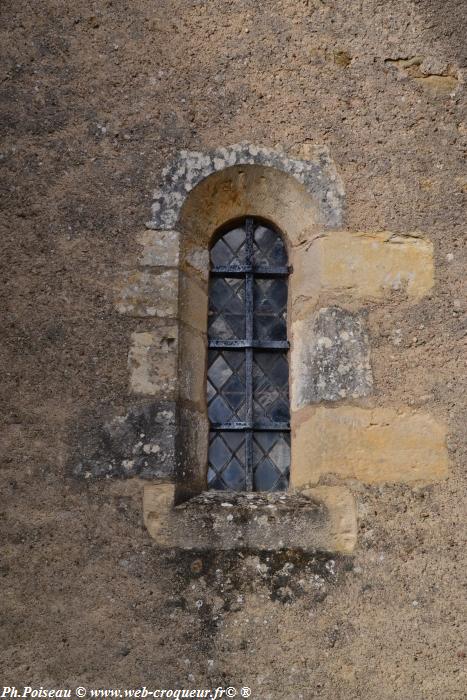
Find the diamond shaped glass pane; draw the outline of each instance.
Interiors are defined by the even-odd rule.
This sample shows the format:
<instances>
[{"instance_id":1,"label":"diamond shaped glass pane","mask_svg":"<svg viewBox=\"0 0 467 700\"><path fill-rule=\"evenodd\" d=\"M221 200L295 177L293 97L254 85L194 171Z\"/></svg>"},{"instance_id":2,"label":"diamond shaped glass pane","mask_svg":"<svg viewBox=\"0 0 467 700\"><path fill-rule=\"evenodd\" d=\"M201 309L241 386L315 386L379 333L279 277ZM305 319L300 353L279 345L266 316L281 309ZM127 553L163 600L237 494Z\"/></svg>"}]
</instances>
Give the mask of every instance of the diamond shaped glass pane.
<instances>
[{"instance_id":1,"label":"diamond shaped glass pane","mask_svg":"<svg viewBox=\"0 0 467 700\"><path fill-rule=\"evenodd\" d=\"M290 437L289 433L276 433L277 439L273 447L269 452L269 458L282 474L287 474L290 467Z\"/></svg>"},{"instance_id":2,"label":"diamond shaped glass pane","mask_svg":"<svg viewBox=\"0 0 467 700\"><path fill-rule=\"evenodd\" d=\"M243 339L245 335L245 307L244 280L235 278L212 277L209 286L209 303L208 334L209 338L221 340L234 339Z\"/></svg>"},{"instance_id":3,"label":"diamond shaped glass pane","mask_svg":"<svg viewBox=\"0 0 467 700\"><path fill-rule=\"evenodd\" d=\"M210 433L208 479L208 486L210 489L221 490L244 491L246 487L245 456L245 433L234 431L231 432L227 431L213 432Z\"/></svg>"},{"instance_id":4,"label":"diamond shaped glass pane","mask_svg":"<svg viewBox=\"0 0 467 700\"><path fill-rule=\"evenodd\" d=\"M266 279L256 278L254 282L254 338L261 340L287 340L287 281L283 278L278 278Z\"/></svg>"},{"instance_id":5,"label":"diamond shaped glass pane","mask_svg":"<svg viewBox=\"0 0 467 700\"><path fill-rule=\"evenodd\" d=\"M288 392L288 366L286 353L281 352L255 352L253 358L253 413L255 421L276 422L287 422L290 418Z\"/></svg>"},{"instance_id":6,"label":"diamond shaped glass pane","mask_svg":"<svg viewBox=\"0 0 467 700\"><path fill-rule=\"evenodd\" d=\"M280 235L271 229L261 225L258 225L254 233L254 264L264 266L283 266L287 265L287 253L284 244Z\"/></svg>"},{"instance_id":7,"label":"diamond shaped glass pane","mask_svg":"<svg viewBox=\"0 0 467 700\"><path fill-rule=\"evenodd\" d=\"M233 371L229 364L225 360L221 352L211 350L209 353L209 359L208 378L213 388L218 392L232 375Z\"/></svg>"},{"instance_id":8,"label":"diamond shaped glass pane","mask_svg":"<svg viewBox=\"0 0 467 700\"><path fill-rule=\"evenodd\" d=\"M222 472L222 478L228 490L239 491L245 490L246 486L245 469L244 464L235 458L233 458Z\"/></svg>"},{"instance_id":9,"label":"diamond shaped glass pane","mask_svg":"<svg viewBox=\"0 0 467 700\"><path fill-rule=\"evenodd\" d=\"M238 227L227 232L212 246L210 254L211 264L216 267L225 266L238 266L245 263L245 228Z\"/></svg>"},{"instance_id":10,"label":"diamond shaped glass pane","mask_svg":"<svg viewBox=\"0 0 467 700\"><path fill-rule=\"evenodd\" d=\"M290 465L290 434L287 432L269 432L255 432L253 436L253 466L254 488L257 491L278 491L286 489L288 484Z\"/></svg>"},{"instance_id":11,"label":"diamond shaped glass pane","mask_svg":"<svg viewBox=\"0 0 467 700\"><path fill-rule=\"evenodd\" d=\"M254 491L273 491L276 483L280 477L280 475L270 460L265 457L258 465L254 472Z\"/></svg>"},{"instance_id":12,"label":"diamond shaped glass pane","mask_svg":"<svg viewBox=\"0 0 467 700\"><path fill-rule=\"evenodd\" d=\"M209 461L211 462L213 470L220 471L225 467L232 456L231 451L223 440L220 433L215 433L209 449Z\"/></svg>"},{"instance_id":13,"label":"diamond shaped glass pane","mask_svg":"<svg viewBox=\"0 0 467 700\"><path fill-rule=\"evenodd\" d=\"M236 423L245 421L246 403L245 374L245 351L210 349L208 355L208 375L207 390L208 414L210 422L214 424Z\"/></svg>"}]
</instances>

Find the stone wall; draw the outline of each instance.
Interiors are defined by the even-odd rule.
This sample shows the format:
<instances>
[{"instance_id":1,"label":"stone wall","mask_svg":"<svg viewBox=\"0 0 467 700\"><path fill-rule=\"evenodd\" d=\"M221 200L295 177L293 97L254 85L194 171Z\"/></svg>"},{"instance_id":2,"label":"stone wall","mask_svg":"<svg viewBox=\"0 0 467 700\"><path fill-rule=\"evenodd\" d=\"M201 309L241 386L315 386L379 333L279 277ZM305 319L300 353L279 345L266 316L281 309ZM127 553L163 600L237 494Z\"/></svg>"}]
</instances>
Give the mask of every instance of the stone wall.
<instances>
[{"instance_id":1,"label":"stone wall","mask_svg":"<svg viewBox=\"0 0 467 700\"><path fill-rule=\"evenodd\" d=\"M3 295L1 415L2 575L3 632L0 659L5 685L170 688L251 686L253 698L291 698L461 700L465 694L464 588L465 554L465 268L465 4L459 0L282 1L122 0L26 3L2 2L1 148L2 180L1 256ZM205 548L201 551L158 545L148 530L172 523L171 533L192 538L190 506L172 510L174 458L183 452L186 468L201 463L205 423L193 421L192 405L180 403L174 377L175 347L190 347L176 290L203 291L206 281L206 240L235 205L227 181L235 173L278 225L294 243L292 286L300 277L302 291L289 315L295 356L291 387L309 366L307 390L294 392L295 445L302 440L302 460L297 462L295 504L256 503L263 517L306 502L315 542L328 551L281 550ZM177 225L165 217L171 206L165 167L176 176L182 152L195 154L184 206L176 189ZM235 158L225 169L230 145L246 142L266 151L268 161L256 182ZM250 537L251 531L230 506L216 505L208 524L227 536ZM328 173L311 197L306 184L320 166ZM186 441L174 452L176 429L184 425ZM287 161L291 167L272 181L266 175ZM200 319L191 313L195 353ZM311 216L289 216L297 207ZM324 216L315 218L322 198ZM345 439L345 455L335 448Z\"/></svg>"}]
</instances>

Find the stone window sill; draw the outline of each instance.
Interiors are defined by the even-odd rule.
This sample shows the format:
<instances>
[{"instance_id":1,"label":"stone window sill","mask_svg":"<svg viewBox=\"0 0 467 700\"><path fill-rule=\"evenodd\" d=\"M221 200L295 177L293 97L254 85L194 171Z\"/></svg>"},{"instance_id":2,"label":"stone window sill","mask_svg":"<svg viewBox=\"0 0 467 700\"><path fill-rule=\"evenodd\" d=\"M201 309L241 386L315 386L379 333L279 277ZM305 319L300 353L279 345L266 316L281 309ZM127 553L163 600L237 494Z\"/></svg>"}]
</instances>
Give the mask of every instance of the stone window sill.
<instances>
[{"instance_id":1,"label":"stone window sill","mask_svg":"<svg viewBox=\"0 0 467 700\"><path fill-rule=\"evenodd\" d=\"M173 507L174 485L166 484L148 484L144 490L144 520L150 534L159 546L192 550L225 550L240 549L262 551L297 549L305 552L328 551L348 554L352 552L356 543L357 523L354 499L348 490L342 487L318 487L297 493L239 493L207 491L180 505Z\"/></svg>"}]
</instances>

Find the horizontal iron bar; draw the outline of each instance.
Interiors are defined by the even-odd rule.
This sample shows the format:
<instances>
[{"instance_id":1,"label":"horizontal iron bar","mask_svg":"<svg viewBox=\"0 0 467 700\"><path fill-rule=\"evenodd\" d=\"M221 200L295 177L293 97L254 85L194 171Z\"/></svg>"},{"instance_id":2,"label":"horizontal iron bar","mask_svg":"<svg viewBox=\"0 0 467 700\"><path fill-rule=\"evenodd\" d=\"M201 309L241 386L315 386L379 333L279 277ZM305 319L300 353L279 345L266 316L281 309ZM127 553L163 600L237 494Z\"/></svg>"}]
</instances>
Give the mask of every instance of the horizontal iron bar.
<instances>
[{"instance_id":1,"label":"horizontal iron bar","mask_svg":"<svg viewBox=\"0 0 467 700\"><path fill-rule=\"evenodd\" d=\"M210 272L213 276L236 277L242 277L247 273L252 273L256 276L268 277L281 276L288 276L290 273L290 267L286 266L261 266L239 265L237 266L218 266L211 268Z\"/></svg>"},{"instance_id":2,"label":"horizontal iron bar","mask_svg":"<svg viewBox=\"0 0 467 700\"><path fill-rule=\"evenodd\" d=\"M269 350L285 350L289 349L289 341L274 341L252 340L250 341L242 339L230 340L216 340L210 339L208 342L208 348L228 349L241 348L249 348Z\"/></svg>"},{"instance_id":3,"label":"horizontal iron bar","mask_svg":"<svg viewBox=\"0 0 467 700\"><path fill-rule=\"evenodd\" d=\"M259 431L257 432L266 431L272 431L281 432L290 431L290 424L285 422L279 423L253 423L252 425L238 422L240 423L235 423L217 424L213 423L209 426L211 431Z\"/></svg>"}]
</instances>

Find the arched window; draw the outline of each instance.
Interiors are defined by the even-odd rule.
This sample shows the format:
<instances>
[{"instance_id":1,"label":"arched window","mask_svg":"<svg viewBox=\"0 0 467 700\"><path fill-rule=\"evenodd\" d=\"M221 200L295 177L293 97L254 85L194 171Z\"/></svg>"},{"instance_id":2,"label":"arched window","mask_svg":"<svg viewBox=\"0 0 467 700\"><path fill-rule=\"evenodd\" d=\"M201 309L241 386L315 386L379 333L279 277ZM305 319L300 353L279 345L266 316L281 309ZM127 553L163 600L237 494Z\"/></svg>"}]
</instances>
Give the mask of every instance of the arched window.
<instances>
[{"instance_id":1,"label":"arched window","mask_svg":"<svg viewBox=\"0 0 467 700\"><path fill-rule=\"evenodd\" d=\"M228 229L221 230L215 238L210 253L210 261L207 395L209 424L208 485L209 489L239 491L278 491L287 489L290 465L290 417L288 383L287 296L288 269L286 248L280 234L269 225L250 216Z\"/></svg>"}]
</instances>

